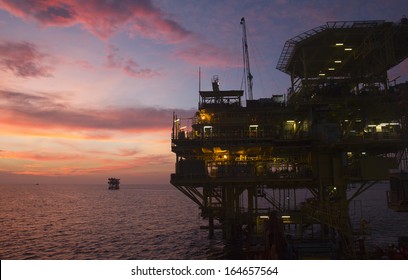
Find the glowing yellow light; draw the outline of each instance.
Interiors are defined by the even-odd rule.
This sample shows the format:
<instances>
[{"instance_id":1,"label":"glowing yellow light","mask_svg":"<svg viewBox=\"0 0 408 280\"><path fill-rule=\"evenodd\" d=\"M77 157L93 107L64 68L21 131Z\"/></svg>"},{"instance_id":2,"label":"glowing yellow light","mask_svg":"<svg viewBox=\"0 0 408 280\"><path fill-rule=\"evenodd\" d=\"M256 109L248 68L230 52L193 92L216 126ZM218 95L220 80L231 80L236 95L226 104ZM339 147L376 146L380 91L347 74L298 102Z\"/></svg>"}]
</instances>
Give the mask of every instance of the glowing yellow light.
<instances>
[{"instance_id":1,"label":"glowing yellow light","mask_svg":"<svg viewBox=\"0 0 408 280\"><path fill-rule=\"evenodd\" d=\"M319 76L325 76L325 73L319 73Z\"/></svg>"},{"instance_id":2,"label":"glowing yellow light","mask_svg":"<svg viewBox=\"0 0 408 280\"><path fill-rule=\"evenodd\" d=\"M334 71L336 69L334 68L328 68L329 71Z\"/></svg>"},{"instance_id":3,"label":"glowing yellow light","mask_svg":"<svg viewBox=\"0 0 408 280\"><path fill-rule=\"evenodd\" d=\"M352 51L352 48L346 48L343 50L348 51Z\"/></svg>"},{"instance_id":4,"label":"glowing yellow light","mask_svg":"<svg viewBox=\"0 0 408 280\"><path fill-rule=\"evenodd\" d=\"M339 46L343 46L345 44L341 43L337 43L334 45Z\"/></svg>"},{"instance_id":5,"label":"glowing yellow light","mask_svg":"<svg viewBox=\"0 0 408 280\"><path fill-rule=\"evenodd\" d=\"M336 60L333 62L338 64L343 62L340 60Z\"/></svg>"},{"instance_id":6,"label":"glowing yellow light","mask_svg":"<svg viewBox=\"0 0 408 280\"><path fill-rule=\"evenodd\" d=\"M292 217L289 215L284 215L280 217L282 217L282 219L289 219Z\"/></svg>"}]
</instances>

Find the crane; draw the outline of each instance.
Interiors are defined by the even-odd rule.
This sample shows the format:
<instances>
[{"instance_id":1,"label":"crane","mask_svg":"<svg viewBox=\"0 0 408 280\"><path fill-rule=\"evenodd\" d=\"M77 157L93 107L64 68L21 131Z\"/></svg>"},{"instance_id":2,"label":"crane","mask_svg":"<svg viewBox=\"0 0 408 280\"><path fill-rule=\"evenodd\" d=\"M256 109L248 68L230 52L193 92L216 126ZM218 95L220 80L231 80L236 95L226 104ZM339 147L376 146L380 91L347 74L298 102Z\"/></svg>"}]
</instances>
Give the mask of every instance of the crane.
<instances>
[{"instance_id":1,"label":"crane","mask_svg":"<svg viewBox=\"0 0 408 280\"><path fill-rule=\"evenodd\" d=\"M249 56L248 49L247 39L246 28L245 19L246 18L242 17L240 23L242 25L243 33L242 43L243 49L244 72L246 74L247 82L248 99L251 100L253 99L252 86L253 88L253 80L252 82L253 77L250 70Z\"/></svg>"}]
</instances>

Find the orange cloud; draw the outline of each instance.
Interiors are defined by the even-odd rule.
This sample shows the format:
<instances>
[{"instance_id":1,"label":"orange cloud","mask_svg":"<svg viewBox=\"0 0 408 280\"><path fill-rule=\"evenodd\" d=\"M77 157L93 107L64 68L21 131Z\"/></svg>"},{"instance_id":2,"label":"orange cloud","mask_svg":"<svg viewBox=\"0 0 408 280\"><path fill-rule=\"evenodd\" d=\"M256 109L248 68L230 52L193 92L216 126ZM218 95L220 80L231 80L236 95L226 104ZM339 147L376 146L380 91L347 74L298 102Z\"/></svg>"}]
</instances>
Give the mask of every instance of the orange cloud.
<instances>
[{"instance_id":1,"label":"orange cloud","mask_svg":"<svg viewBox=\"0 0 408 280\"><path fill-rule=\"evenodd\" d=\"M137 132L171 130L172 115L174 111L182 112L183 115L193 115L194 111L163 109L151 107L133 108L113 108L95 109L75 108L66 103L63 99L55 95L51 96L36 94L32 94L0 90L0 124L13 130L26 129L29 131L48 134L52 130L51 134L57 135L59 131L67 135L89 138L109 138L113 133L108 131L118 131Z\"/></svg>"},{"instance_id":2,"label":"orange cloud","mask_svg":"<svg viewBox=\"0 0 408 280\"><path fill-rule=\"evenodd\" d=\"M9 157L10 160L30 160L43 162L46 161L61 161L58 166L45 164L31 163L21 164L19 170L9 170L3 169L0 171L21 175L52 176L90 175L95 174L110 174L114 173L121 174L137 174L152 173L165 170L170 171L173 166L173 157L170 155L151 155L135 157L133 159L125 158L124 159L118 158L114 159L102 158L95 158L91 163L91 157L74 158L74 156L66 155L59 156L55 154L50 153L46 156L40 157L34 153L28 152L23 152L19 153L15 152L3 152L0 153L0 158ZM83 165L83 160L90 161ZM77 159L77 163L69 161L71 160L75 161ZM55 160L52 156L56 156ZM65 156L66 160L63 159Z\"/></svg>"},{"instance_id":3,"label":"orange cloud","mask_svg":"<svg viewBox=\"0 0 408 280\"><path fill-rule=\"evenodd\" d=\"M18 152L14 151L10 151L0 150L0 158L13 159L21 159L39 161L75 161L83 159L85 159L85 157L79 154L58 153L46 152L41 152L41 153L29 151L20 151Z\"/></svg>"},{"instance_id":4,"label":"orange cloud","mask_svg":"<svg viewBox=\"0 0 408 280\"><path fill-rule=\"evenodd\" d=\"M118 154L118 155L127 157L132 156L134 156L140 152L136 149L121 149L119 153Z\"/></svg>"}]
</instances>

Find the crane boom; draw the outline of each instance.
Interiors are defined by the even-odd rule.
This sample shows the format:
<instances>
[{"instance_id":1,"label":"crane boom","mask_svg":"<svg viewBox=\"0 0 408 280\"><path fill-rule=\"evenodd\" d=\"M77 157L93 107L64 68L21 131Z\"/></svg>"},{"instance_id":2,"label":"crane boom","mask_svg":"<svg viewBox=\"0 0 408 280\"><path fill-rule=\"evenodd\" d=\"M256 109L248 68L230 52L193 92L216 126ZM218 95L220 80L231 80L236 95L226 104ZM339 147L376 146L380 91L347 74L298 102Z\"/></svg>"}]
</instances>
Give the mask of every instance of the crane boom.
<instances>
[{"instance_id":1,"label":"crane boom","mask_svg":"<svg viewBox=\"0 0 408 280\"><path fill-rule=\"evenodd\" d=\"M253 80L252 82L253 77L250 70L249 56L248 49L247 39L246 28L245 19L246 18L242 17L240 23L242 25L243 31L243 36L242 40L243 48L243 52L244 70L246 75L247 81L248 100L252 100L253 98L252 88L253 86Z\"/></svg>"}]
</instances>

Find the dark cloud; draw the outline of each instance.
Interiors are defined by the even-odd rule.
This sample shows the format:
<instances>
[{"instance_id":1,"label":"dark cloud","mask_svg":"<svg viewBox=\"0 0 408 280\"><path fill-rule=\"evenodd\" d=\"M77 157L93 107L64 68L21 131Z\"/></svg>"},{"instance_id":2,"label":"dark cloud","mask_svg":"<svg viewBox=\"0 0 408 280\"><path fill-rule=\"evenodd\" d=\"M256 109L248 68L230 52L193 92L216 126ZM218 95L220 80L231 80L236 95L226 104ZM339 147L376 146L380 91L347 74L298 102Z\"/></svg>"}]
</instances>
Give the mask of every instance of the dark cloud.
<instances>
[{"instance_id":1,"label":"dark cloud","mask_svg":"<svg viewBox=\"0 0 408 280\"><path fill-rule=\"evenodd\" d=\"M75 14L75 12L71 10L69 6L65 5L61 6L52 6L46 7L35 14L34 13L34 17L45 24L49 22L60 23L60 24L69 23L74 20Z\"/></svg>"},{"instance_id":2,"label":"dark cloud","mask_svg":"<svg viewBox=\"0 0 408 280\"><path fill-rule=\"evenodd\" d=\"M7 71L11 71L15 75L21 77L50 77L53 69L50 65L49 66L46 62L47 55L44 54L38 51L36 46L34 44L26 42L4 42L0 44L0 68Z\"/></svg>"}]
</instances>

